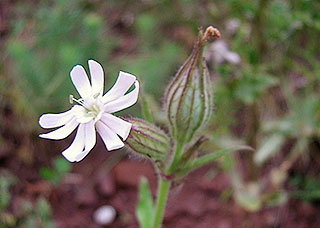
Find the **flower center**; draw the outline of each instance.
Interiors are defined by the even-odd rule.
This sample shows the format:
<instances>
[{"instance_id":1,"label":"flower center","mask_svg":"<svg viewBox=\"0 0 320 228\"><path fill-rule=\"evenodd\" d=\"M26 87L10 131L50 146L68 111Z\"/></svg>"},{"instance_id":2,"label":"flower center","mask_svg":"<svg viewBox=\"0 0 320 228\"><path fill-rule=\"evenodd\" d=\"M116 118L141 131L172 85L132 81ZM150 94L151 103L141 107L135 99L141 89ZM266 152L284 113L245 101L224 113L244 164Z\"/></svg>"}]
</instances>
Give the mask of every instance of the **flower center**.
<instances>
[{"instance_id":1,"label":"flower center","mask_svg":"<svg viewBox=\"0 0 320 228\"><path fill-rule=\"evenodd\" d=\"M86 114L90 117L93 117L94 118L98 116L100 112L100 107L96 104L92 104L94 105L90 105L92 106L88 108L88 107L83 106L85 109Z\"/></svg>"},{"instance_id":2,"label":"flower center","mask_svg":"<svg viewBox=\"0 0 320 228\"><path fill-rule=\"evenodd\" d=\"M103 104L101 101L99 96L94 96L83 99L76 99L72 96L70 96L70 101L78 103L82 108L78 107L80 108L76 115L77 117L77 121L81 123L85 123L94 120L94 122L96 122L101 118L103 111Z\"/></svg>"}]
</instances>

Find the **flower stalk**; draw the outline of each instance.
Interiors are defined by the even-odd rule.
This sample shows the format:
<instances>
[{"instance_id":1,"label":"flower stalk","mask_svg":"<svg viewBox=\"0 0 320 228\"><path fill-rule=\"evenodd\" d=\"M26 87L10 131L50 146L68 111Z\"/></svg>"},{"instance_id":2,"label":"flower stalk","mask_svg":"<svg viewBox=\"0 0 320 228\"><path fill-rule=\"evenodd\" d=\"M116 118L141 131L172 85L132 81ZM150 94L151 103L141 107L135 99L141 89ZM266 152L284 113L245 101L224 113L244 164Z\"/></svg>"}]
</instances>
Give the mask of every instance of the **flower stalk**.
<instances>
[{"instance_id":1,"label":"flower stalk","mask_svg":"<svg viewBox=\"0 0 320 228\"><path fill-rule=\"evenodd\" d=\"M169 191L171 184L172 181L170 180L165 180L164 178L160 177L159 178L158 189L157 196L155 212L153 224L153 228L160 228L162 224L162 222L164 215L165 208Z\"/></svg>"},{"instance_id":2,"label":"flower stalk","mask_svg":"<svg viewBox=\"0 0 320 228\"><path fill-rule=\"evenodd\" d=\"M206 29L205 34L200 28L198 39L190 56L181 67L167 89L164 100L165 100L164 106L166 111L169 124L170 134L174 150L166 153L166 163L164 169L160 169L157 198L154 215L153 228L159 228L161 227L168 195L170 189L171 183L178 178L182 178L181 173L186 174L193 169L193 160L196 159L196 151L200 145L206 138L199 134L207 123L211 116L213 108L213 102L209 74L206 64L203 58L203 48L206 42L210 39L220 37L220 32L211 26ZM204 164L211 161L210 157L201 164Z\"/></svg>"}]
</instances>

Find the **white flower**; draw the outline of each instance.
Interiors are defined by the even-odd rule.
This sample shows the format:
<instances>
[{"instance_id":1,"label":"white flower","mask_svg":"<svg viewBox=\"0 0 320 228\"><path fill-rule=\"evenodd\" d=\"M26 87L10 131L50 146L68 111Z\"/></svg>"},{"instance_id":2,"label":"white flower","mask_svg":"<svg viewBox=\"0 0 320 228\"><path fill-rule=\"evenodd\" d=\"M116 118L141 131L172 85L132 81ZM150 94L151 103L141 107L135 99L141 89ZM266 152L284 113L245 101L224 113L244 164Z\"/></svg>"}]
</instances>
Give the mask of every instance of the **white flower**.
<instances>
[{"instance_id":1,"label":"white flower","mask_svg":"<svg viewBox=\"0 0 320 228\"><path fill-rule=\"evenodd\" d=\"M222 40L218 40L209 45L204 55L206 60L208 61L212 61L215 64L220 64L224 62L227 62L234 65L240 64L241 60L239 55L235 52L230 51L229 49L226 41L221 39Z\"/></svg>"},{"instance_id":2,"label":"white flower","mask_svg":"<svg viewBox=\"0 0 320 228\"><path fill-rule=\"evenodd\" d=\"M72 99L78 103L69 110L65 112L57 114L43 114L39 119L39 123L42 128L52 128L61 127L49 133L39 135L40 137L49 139L58 140L66 138L69 135L78 127L76 135L71 145L66 149L62 153L65 158L71 162L77 162L83 159L90 151L96 143L96 130L99 133L108 151L118 149L124 146L122 140L126 140L133 125L111 114L129 107L136 103L139 91L139 84L134 75L120 71L117 80L111 89L103 96L104 73L100 64L93 60L89 60L88 62L91 79L91 85L83 66L77 65L71 70L70 74L72 81L81 97L79 100ZM134 83L135 87L131 92L125 94Z\"/></svg>"}]
</instances>

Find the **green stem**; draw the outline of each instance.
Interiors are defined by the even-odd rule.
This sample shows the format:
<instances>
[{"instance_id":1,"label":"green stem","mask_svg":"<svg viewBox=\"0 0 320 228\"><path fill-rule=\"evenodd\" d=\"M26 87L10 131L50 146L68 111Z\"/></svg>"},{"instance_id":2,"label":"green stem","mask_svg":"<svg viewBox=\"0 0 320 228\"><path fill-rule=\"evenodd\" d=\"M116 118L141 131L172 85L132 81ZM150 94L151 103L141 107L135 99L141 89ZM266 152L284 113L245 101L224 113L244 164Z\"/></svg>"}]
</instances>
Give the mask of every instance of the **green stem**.
<instances>
[{"instance_id":1,"label":"green stem","mask_svg":"<svg viewBox=\"0 0 320 228\"><path fill-rule=\"evenodd\" d=\"M172 174L173 170L177 167L177 163L178 163L180 159L180 155L182 151L183 146L181 145L183 144L177 143L177 146L176 144L175 149L172 160L169 166L166 171L167 176L168 175Z\"/></svg>"},{"instance_id":2,"label":"green stem","mask_svg":"<svg viewBox=\"0 0 320 228\"><path fill-rule=\"evenodd\" d=\"M164 214L165 207L169 190L170 189L171 181L169 180L164 180L164 179L160 177L159 180L157 198L156 205L153 223L153 228L161 228L162 223Z\"/></svg>"}]
</instances>

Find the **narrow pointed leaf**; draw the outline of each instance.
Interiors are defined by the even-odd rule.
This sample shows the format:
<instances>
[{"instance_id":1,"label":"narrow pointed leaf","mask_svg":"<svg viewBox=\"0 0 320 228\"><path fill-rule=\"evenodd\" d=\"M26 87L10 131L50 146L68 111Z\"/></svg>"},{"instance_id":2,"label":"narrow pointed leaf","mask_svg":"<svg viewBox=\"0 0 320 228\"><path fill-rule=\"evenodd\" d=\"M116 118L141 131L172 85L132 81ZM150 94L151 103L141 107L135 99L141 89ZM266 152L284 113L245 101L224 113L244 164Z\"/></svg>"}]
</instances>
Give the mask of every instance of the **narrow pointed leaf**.
<instances>
[{"instance_id":1,"label":"narrow pointed leaf","mask_svg":"<svg viewBox=\"0 0 320 228\"><path fill-rule=\"evenodd\" d=\"M152 227L152 224L154 213L152 196L150 191L147 179L143 177L140 182L139 187L139 193L137 206L136 210L136 214L140 227L141 228L148 228Z\"/></svg>"},{"instance_id":2,"label":"narrow pointed leaf","mask_svg":"<svg viewBox=\"0 0 320 228\"><path fill-rule=\"evenodd\" d=\"M254 156L254 160L256 164L261 165L271 157L278 151L285 140L285 137L282 135L278 134L274 134L265 140L261 147L261 148L258 149Z\"/></svg>"},{"instance_id":3,"label":"narrow pointed leaf","mask_svg":"<svg viewBox=\"0 0 320 228\"><path fill-rule=\"evenodd\" d=\"M148 122L152 123L152 119L151 114L149 109L148 104L145 98L144 100L143 98L142 103L142 108L143 114L145 118Z\"/></svg>"},{"instance_id":4,"label":"narrow pointed leaf","mask_svg":"<svg viewBox=\"0 0 320 228\"><path fill-rule=\"evenodd\" d=\"M238 146L236 147L235 147L227 149L223 149L213 153L202 156L192 162L191 162L180 172L179 176L181 176L181 177L185 175L191 171L196 169L209 163L215 160L220 157L224 156L233 152L235 152L241 150L249 150L253 151L253 149L251 147L247 146Z\"/></svg>"}]
</instances>

